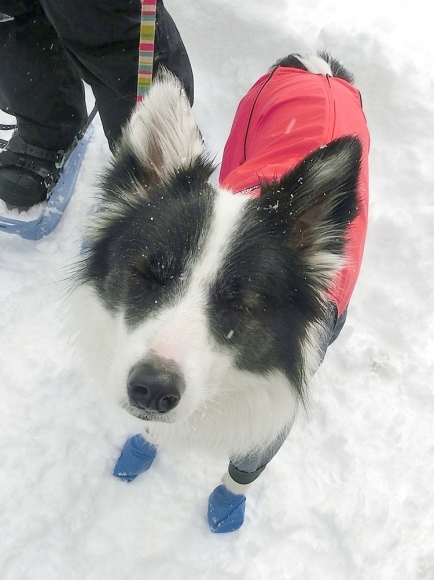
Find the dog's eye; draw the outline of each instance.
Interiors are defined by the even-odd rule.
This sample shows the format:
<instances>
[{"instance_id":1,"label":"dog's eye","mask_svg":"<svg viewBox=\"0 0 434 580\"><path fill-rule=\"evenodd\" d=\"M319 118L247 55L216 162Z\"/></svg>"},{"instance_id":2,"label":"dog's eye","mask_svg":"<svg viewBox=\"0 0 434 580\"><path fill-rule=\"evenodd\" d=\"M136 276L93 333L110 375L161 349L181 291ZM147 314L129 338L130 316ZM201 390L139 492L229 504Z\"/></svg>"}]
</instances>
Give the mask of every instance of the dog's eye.
<instances>
[{"instance_id":1,"label":"dog's eye","mask_svg":"<svg viewBox=\"0 0 434 580\"><path fill-rule=\"evenodd\" d=\"M243 306L241 298L238 292L232 289L226 289L220 293L220 297L221 301L225 308L235 311L243 311Z\"/></svg>"},{"instance_id":2,"label":"dog's eye","mask_svg":"<svg viewBox=\"0 0 434 580\"><path fill-rule=\"evenodd\" d=\"M261 308L262 304L261 296L256 292L249 289L236 291L228 289L224 293L224 301L227 308L233 311L247 313Z\"/></svg>"},{"instance_id":3,"label":"dog's eye","mask_svg":"<svg viewBox=\"0 0 434 580\"><path fill-rule=\"evenodd\" d=\"M226 300L226 306L231 310L235 312L243 312L247 310L246 306L240 301L235 299L236 300Z\"/></svg>"},{"instance_id":4,"label":"dog's eye","mask_svg":"<svg viewBox=\"0 0 434 580\"><path fill-rule=\"evenodd\" d=\"M130 275L137 279L144 280L149 283L155 286L164 286L165 284L164 268L158 268L152 261L141 259L135 259L130 263L129 267L129 271Z\"/></svg>"},{"instance_id":5,"label":"dog's eye","mask_svg":"<svg viewBox=\"0 0 434 580\"><path fill-rule=\"evenodd\" d=\"M263 296L251 288L248 288L229 297L227 303L231 310L245 313L258 312L264 312L267 308L267 299Z\"/></svg>"}]
</instances>

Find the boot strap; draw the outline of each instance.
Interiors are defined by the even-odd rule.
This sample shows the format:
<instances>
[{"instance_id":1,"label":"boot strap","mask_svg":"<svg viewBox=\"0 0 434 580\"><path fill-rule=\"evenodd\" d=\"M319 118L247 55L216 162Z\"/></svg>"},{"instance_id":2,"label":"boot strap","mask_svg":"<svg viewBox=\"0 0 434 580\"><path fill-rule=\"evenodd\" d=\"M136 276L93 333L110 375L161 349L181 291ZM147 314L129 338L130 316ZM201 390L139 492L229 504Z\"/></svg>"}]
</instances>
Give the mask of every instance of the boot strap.
<instances>
[{"instance_id":1,"label":"boot strap","mask_svg":"<svg viewBox=\"0 0 434 580\"><path fill-rule=\"evenodd\" d=\"M42 177L48 189L55 179L56 180L60 170L71 152L75 147L78 142L76 138L66 152L64 150L54 151L31 145L27 143L18 135L14 135L0 155L0 166L6 167L11 166L19 167ZM47 164L53 164L54 168L47 167Z\"/></svg>"},{"instance_id":2,"label":"boot strap","mask_svg":"<svg viewBox=\"0 0 434 580\"><path fill-rule=\"evenodd\" d=\"M54 151L28 144L18 135L14 135L6 147L4 151L10 151L19 155L23 155L35 158L37 159L54 163L58 169L62 166L65 154L65 150Z\"/></svg>"}]
</instances>

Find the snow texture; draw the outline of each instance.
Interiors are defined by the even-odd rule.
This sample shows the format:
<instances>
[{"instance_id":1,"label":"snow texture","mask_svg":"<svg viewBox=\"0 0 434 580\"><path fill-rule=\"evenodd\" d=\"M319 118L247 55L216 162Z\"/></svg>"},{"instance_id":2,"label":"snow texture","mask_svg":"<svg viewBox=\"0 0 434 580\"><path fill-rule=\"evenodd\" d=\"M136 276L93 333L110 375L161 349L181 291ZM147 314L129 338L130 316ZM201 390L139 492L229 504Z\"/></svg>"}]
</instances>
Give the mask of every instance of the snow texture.
<instances>
[{"instance_id":1,"label":"snow texture","mask_svg":"<svg viewBox=\"0 0 434 580\"><path fill-rule=\"evenodd\" d=\"M85 218L94 204L94 183L109 155L100 124L84 160L74 196L55 232L37 243L0 233L0 515L0 579L5 580L163 580L283 580L418 580L434 578L434 318L432 304L434 285L434 122L431 21L422 0L351 3L341 0L192 0L186 2L167 0L166 4L182 34L194 68L196 85L195 114L210 150L220 156L238 100L269 65L288 52L328 49L354 72L371 131L371 211L365 259L344 330L317 375L309 412L299 417L286 443L249 492L244 526L238 531L224 536L211 534L206 519L207 498L227 466L225 458L192 451L159 453L151 469L128 485L110 475L125 439L139 430L135 419L112 406L91 384L68 350L68 326L61 305L66 276L79 250Z\"/></svg>"}]
</instances>

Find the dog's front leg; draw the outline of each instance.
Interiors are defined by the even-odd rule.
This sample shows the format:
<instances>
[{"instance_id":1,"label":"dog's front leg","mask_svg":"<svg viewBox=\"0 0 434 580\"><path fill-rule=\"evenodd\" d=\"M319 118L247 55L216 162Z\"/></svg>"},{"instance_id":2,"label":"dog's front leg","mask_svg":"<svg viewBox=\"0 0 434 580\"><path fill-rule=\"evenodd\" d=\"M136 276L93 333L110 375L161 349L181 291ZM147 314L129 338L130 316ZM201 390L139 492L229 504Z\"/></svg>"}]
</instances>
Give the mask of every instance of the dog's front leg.
<instances>
[{"instance_id":1,"label":"dog's front leg","mask_svg":"<svg viewBox=\"0 0 434 580\"><path fill-rule=\"evenodd\" d=\"M223 483L214 490L210 496L208 504L208 520L212 533L226 533L239 529L244 521L246 498L246 493L252 482L256 480L280 448L289 433L291 426L288 426L273 442L262 450L253 452L241 458L234 458L230 461L228 470L221 479Z\"/></svg>"}]
</instances>

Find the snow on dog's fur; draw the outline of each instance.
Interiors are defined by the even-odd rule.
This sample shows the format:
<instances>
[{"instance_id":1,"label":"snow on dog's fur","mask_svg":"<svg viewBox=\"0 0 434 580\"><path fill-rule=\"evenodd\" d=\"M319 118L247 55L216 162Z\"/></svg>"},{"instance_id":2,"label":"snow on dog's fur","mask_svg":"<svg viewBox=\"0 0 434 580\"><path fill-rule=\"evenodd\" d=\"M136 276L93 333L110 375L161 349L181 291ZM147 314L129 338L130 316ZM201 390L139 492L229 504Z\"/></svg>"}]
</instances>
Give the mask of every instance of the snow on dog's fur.
<instances>
[{"instance_id":1,"label":"snow on dog's fur","mask_svg":"<svg viewBox=\"0 0 434 580\"><path fill-rule=\"evenodd\" d=\"M316 151L276 182L262 184L260 197L238 194L211 185L208 181L214 169L192 115L190 105L176 78L164 71L156 79L147 98L136 108L103 182L101 204L88 233L89 248L80 264L72 297L78 340L87 356L89 371L124 409L141 420L153 442L159 444L169 439L192 438L224 449L230 457L249 455L271 443L292 424L298 405L306 400L309 379L321 360L323 328L328 306L324 294L343 259L345 229L357 212L356 187L361 148L356 138L342 138Z\"/></svg>"}]
</instances>

